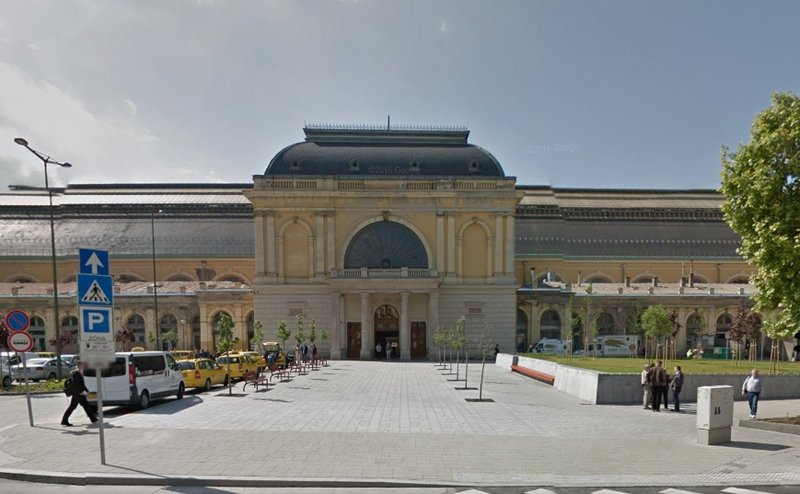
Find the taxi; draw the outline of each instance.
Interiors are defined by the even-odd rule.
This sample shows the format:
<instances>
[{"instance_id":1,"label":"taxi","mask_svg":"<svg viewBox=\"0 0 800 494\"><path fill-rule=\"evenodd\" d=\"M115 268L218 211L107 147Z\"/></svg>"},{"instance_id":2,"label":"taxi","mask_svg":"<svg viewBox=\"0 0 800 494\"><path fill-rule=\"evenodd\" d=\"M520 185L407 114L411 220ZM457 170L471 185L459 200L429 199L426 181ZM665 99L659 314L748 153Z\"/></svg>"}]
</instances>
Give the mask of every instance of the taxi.
<instances>
[{"instance_id":1,"label":"taxi","mask_svg":"<svg viewBox=\"0 0 800 494\"><path fill-rule=\"evenodd\" d=\"M258 372L262 371L267 368L267 363L263 356L257 352L253 351L245 351L241 352L248 357L256 363L258 367Z\"/></svg>"},{"instance_id":2,"label":"taxi","mask_svg":"<svg viewBox=\"0 0 800 494\"><path fill-rule=\"evenodd\" d=\"M246 355L236 352L238 353L226 353L219 356L216 360L217 364L224 369L230 369L230 379L240 379L249 373L256 373L257 371L258 365Z\"/></svg>"},{"instance_id":3,"label":"taxi","mask_svg":"<svg viewBox=\"0 0 800 494\"><path fill-rule=\"evenodd\" d=\"M226 368L221 366L210 359L203 358L181 360L177 362L181 370L186 388L203 388L207 391L211 390L212 386L219 384L228 385L229 379Z\"/></svg>"},{"instance_id":4,"label":"taxi","mask_svg":"<svg viewBox=\"0 0 800 494\"><path fill-rule=\"evenodd\" d=\"M269 356L273 358L275 363L278 367L282 368L286 367L287 359L278 342L263 342L262 345L265 351Z\"/></svg>"},{"instance_id":5,"label":"taxi","mask_svg":"<svg viewBox=\"0 0 800 494\"><path fill-rule=\"evenodd\" d=\"M195 358L195 352L191 350L171 350L170 353L176 361L185 360L191 360Z\"/></svg>"}]
</instances>

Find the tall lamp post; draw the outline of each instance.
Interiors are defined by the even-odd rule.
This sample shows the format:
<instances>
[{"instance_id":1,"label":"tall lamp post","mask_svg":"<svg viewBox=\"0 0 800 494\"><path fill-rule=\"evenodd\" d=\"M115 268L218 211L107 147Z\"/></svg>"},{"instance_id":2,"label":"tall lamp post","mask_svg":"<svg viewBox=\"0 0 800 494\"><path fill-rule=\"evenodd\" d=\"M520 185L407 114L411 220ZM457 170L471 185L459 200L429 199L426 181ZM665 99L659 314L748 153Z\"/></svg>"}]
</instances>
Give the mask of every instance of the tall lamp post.
<instances>
[{"instance_id":1,"label":"tall lamp post","mask_svg":"<svg viewBox=\"0 0 800 494\"><path fill-rule=\"evenodd\" d=\"M73 166L68 162L58 162L30 147L28 141L23 138L18 137L14 139L15 143L26 148L43 162L44 167L45 187L48 192L49 204L49 212L51 244L52 275L53 287L53 299L55 316L56 350L56 355L57 375L60 380L62 376L62 364L61 360L62 348L62 341L60 331L60 320L58 298L57 270L54 225L54 214L52 196L52 191L49 187L48 174L48 165L54 165L65 168L69 168Z\"/></svg>"},{"instance_id":2,"label":"tall lamp post","mask_svg":"<svg viewBox=\"0 0 800 494\"><path fill-rule=\"evenodd\" d=\"M163 350L160 329L160 324L158 312L158 293L157 282L156 261L155 238L154 222L156 213L161 213L162 210L152 212L151 217L151 232L152 260L153 282L154 304L155 332L157 349Z\"/></svg>"}]
</instances>

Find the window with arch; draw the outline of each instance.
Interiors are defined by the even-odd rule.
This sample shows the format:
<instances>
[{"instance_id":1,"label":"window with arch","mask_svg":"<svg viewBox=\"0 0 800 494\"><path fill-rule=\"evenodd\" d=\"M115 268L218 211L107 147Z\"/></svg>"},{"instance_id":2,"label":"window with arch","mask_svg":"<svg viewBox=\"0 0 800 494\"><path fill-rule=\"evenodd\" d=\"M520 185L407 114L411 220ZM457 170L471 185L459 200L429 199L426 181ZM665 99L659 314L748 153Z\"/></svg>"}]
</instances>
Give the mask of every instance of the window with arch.
<instances>
[{"instance_id":1,"label":"window with arch","mask_svg":"<svg viewBox=\"0 0 800 494\"><path fill-rule=\"evenodd\" d=\"M33 315L30 319L29 333L34 338L34 347L35 351L46 351L46 325L44 319L37 315Z\"/></svg>"},{"instance_id":2,"label":"window with arch","mask_svg":"<svg viewBox=\"0 0 800 494\"><path fill-rule=\"evenodd\" d=\"M709 281L705 278L701 276L694 274L693 277L694 284L695 283L707 284L708 282Z\"/></svg>"},{"instance_id":3,"label":"window with arch","mask_svg":"<svg viewBox=\"0 0 800 494\"><path fill-rule=\"evenodd\" d=\"M165 337L166 334L174 330L177 337L178 322L176 316L170 313L165 313L159 317L159 328L162 339L162 343L166 350L171 350L176 348L177 343L177 339L174 341L167 341Z\"/></svg>"},{"instance_id":4,"label":"window with arch","mask_svg":"<svg viewBox=\"0 0 800 494\"><path fill-rule=\"evenodd\" d=\"M702 337L706 332L706 325L701 315L696 312L688 316L686 323L686 329L690 347L695 348L699 345L702 345Z\"/></svg>"},{"instance_id":5,"label":"window with arch","mask_svg":"<svg viewBox=\"0 0 800 494\"><path fill-rule=\"evenodd\" d=\"M247 327L247 348L252 351L256 351L260 353L261 348L254 347L252 341L255 335L254 332L254 325L255 321L254 316L254 312L251 312L247 317L246 321Z\"/></svg>"},{"instance_id":6,"label":"window with arch","mask_svg":"<svg viewBox=\"0 0 800 494\"><path fill-rule=\"evenodd\" d=\"M586 280L586 283L593 284L606 283L610 283L612 282L610 278L600 275L594 275Z\"/></svg>"},{"instance_id":7,"label":"window with arch","mask_svg":"<svg viewBox=\"0 0 800 494\"><path fill-rule=\"evenodd\" d=\"M189 275L178 273L180 274L175 274L171 275L166 278L166 281L175 282L188 282L195 281Z\"/></svg>"},{"instance_id":8,"label":"window with arch","mask_svg":"<svg viewBox=\"0 0 800 494\"><path fill-rule=\"evenodd\" d=\"M219 325L224 313L233 320L233 316L225 311L218 311L214 316L212 320L212 345L213 347L212 352L216 352L216 349L219 338Z\"/></svg>"},{"instance_id":9,"label":"window with arch","mask_svg":"<svg viewBox=\"0 0 800 494\"><path fill-rule=\"evenodd\" d=\"M548 272L538 277L537 280L536 286L545 288L550 287L546 284L549 282L563 282L562 278L558 274L554 272Z\"/></svg>"},{"instance_id":10,"label":"window with arch","mask_svg":"<svg viewBox=\"0 0 800 494\"><path fill-rule=\"evenodd\" d=\"M602 312L597 319L597 325L598 335L611 335L615 333L615 318L608 312Z\"/></svg>"},{"instance_id":11,"label":"window with arch","mask_svg":"<svg viewBox=\"0 0 800 494\"><path fill-rule=\"evenodd\" d=\"M653 276L648 275L645 275L635 278L634 283L652 283L653 279L654 279Z\"/></svg>"},{"instance_id":12,"label":"window with arch","mask_svg":"<svg viewBox=\"0 0 800 494\"><path fill-rule=\"evenodd\" d=\"M22 275L17 276L13 277L7 282L12 283L23 284L30 283L34 283L35 281L34 279L28 276Z\"/></svg>"},{"instance_id":13,"label":"window with arch","mask_svg":"<svg viewBox=\"0 0 800 494\"><path fill-rule=\"evenodd\" d=\"M426 251L420 238L409 228L403 224L388 220L386 221L379 221L366 226L355 235L347 247L344 265L344 269L355 269L364 267L388 269L395 268L428 268L428 260Z\"/></svg>"},{"instance_id":14,"label":"window with arch","mask_svg":"<svg viewBox=\"0 0 800 494\"><path fill-rule=\"evenodd\" d=\"M129 316L126 321L126 325L133 333L133 337L131 343L140 346L144 346L145 340L145 323L144 318L141 314L134 313Z\"/></svg>"},{"instance_id":15,"label":"window with arch","mask_svg":"<svg viewBox=\"0 0 800 494\"><path fill-rule=\"evenodd\" d=\"M527 344L528 322L528 317L524 310L518 308L517 313L516 336L516 345L518 353L527 351L528 343Z\"/></svg>"},{"instance_id":16,"label":"window with arch","mask_svg":"<svg viewBox=\"0 0 800 494\"><path fill-rule=\"evenodd\" d=\"M560 339L561 337L561 320L560 316L556 310L550 309L543 312L540 318L541 338Z\"/></svg>"},{"instance_id":17,"label":"window with arch","mask_svg":"<svg viewBox=\"0 0 800 494\"><path fill-rule=\"evenodd\" d=\"M193 349L197 350L201 350L201 323L199 315L195 315L191 320L190 327L191 325L191 338Z\"/></svg>"},{"instance_id":18,"label":"window with arch","mask_svg":"<svg viewBox=\"0 0 800 494\"><path fill-rule=\"evenodd\" d=\"M733 322L733 318L731 314L727 312L725 312L718 317L716 323L716 329L714 343L714 347L727 347L727 336Z\"/></svg>"}]
</instances>

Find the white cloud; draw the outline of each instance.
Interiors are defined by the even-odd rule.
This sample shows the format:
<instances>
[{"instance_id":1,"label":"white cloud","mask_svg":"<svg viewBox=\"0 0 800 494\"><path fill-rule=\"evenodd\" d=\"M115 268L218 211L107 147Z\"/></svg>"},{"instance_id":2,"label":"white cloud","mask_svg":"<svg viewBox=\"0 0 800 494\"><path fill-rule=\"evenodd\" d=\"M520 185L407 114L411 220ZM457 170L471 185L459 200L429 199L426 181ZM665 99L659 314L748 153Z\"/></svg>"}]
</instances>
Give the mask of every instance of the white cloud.
<instances>
[{"instance_id":1,"label":"white cloud","mask_svg":"<svg viewBox=\"0 0 800 494\"><path fill-rule=\"evenodd\" d=\"M135 116L138 114L138 107L135 102L129 99L125 99L124 101L125 103L128 107L132 115Z\"/></svg>"},{"instance_id":2,"label":"white cloud","mask_svg":"<svg viewBox=\"0 0 800 494\"><path fill-rule=\"evenodd\" d=\"M71 161L75 166L67 171L54 167L49 175L54 185L66 182L118 182L187 180L187 172L174 172L168 149L163 146L157 136L144 126L128 120L92 113L82 100L46 80L36 80L19 68L0 61L0 79L7 97L0 99L0 166L0 189L14 183L41 185L41 162L24 149L13 145L13 137L25 137L33 148L60 161ZM191 168L196 178L205 177L204 163ZM130 100L125 100L133 113L135 106Z\"/></svg>"},{"instance_id":3,"label":"white cloud","mask_svg":"<svg viewBox=\"0 0 800 494\"><path fill-rule=\"evenodd\" d=\"M443 19L441 21L440 19L439 32L445 34L450 33L450 29L447 21Z\"/></svg>"},{"instance_id":4,"label":"white cloud","mask_svg":"<svg viewBox=\"0 0 800 494\"><path fill-rule=\"evenodd\" d=\"M41 51L41 49L37 43L33 42L32 42L27 45L29 49L36 51Z\"/></svg>"}]
</instances>

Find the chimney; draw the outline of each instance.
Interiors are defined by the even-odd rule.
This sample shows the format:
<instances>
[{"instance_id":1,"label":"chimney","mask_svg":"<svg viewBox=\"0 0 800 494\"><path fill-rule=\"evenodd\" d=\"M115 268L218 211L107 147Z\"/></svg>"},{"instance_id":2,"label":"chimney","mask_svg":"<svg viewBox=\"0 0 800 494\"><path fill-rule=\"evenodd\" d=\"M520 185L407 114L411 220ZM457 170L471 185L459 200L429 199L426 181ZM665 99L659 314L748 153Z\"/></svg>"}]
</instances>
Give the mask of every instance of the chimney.
<instances>
[{"instance_id":1,"label":"chimney","mask_svg":"<svg viewBox=\"0 0 800 494\"><path fill-rule=\"evenodd\" d=\"M682 288L686 287L687 283L687 279L685 277L681 277L680 283L680 287Z\"/></svg>"},{"instance_id":2,"label":"chimney","mask_svg":"<svg viewBox=\"0 0 800 494\"><path fill-rule=\"evenodd\" d=\"M689 275L689 287L694 287L694 277L693 272L690 272Z\"/></svg>"},{"instance_id":3,"label":"chimney","mask_svg":"<svg viewBox=\"0 0 800 494\"><path fill-rule=\"evenodd\" d=\"M745 294L745 290L744 287L739 287L738 289L738 293L739 295L743 295Z\"/></svg>"},{"instance_id":4,"label":"chimney","mask_svg":"<svg viewBox=\"0 0 800 494\"><path fill-rule=\"evenodd\" d=\"M619 287L618 290L618 294L623 294L623 290L625 290L621 287Z\"/></svg>"},{"instance_id":5,"label":"chimney","mask_svg":"<svg viewBox=\"0 0 800 494\"><path fill-rule=\"evenodd\" d=\"M651 286L652 287L648 287L648 294L653 294L654 292L654 288Z\"/></svg>"},{"instance_id":6,"label":"chimney","mask_svg":"<svg viewBox=\"0 0 800 494\"><path fill-rule=\"evenodd\" d=\"M535 267L531 267L530 270L531 287L534 288L536 287L536 271Z\"/></svg>"},{"instance_id":7,"label":"chimney","mask_svg":"<svg viewBox=\"0 0 800 494\"><path fill-rule=\"evenodd\" d=\"M655 275L652 279L652 285L653 287L657 287L658 285L658 277L655 277Z\"/></svg>"},{"instance_id":8,"label":"chimney","mask_svg":"<svg viewBox=\"0 0 800 494\"><path fill-rule=\"evenodd\" d=\"M625 286L626 288L630 288L631 284L631 278L628 276L626 276L625 279Z\"/></svg>"},{"instance_id":9,"label":"chimney","mask_svg":"<svg viewBox=\"0 0 800 494\"><path fill-rule=\"evenodd\" d=\"M709 287L708 291L709 295L714 295L715 289L714 287Z\"/></svg>"}]
</instances>

